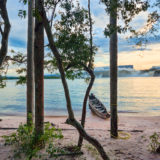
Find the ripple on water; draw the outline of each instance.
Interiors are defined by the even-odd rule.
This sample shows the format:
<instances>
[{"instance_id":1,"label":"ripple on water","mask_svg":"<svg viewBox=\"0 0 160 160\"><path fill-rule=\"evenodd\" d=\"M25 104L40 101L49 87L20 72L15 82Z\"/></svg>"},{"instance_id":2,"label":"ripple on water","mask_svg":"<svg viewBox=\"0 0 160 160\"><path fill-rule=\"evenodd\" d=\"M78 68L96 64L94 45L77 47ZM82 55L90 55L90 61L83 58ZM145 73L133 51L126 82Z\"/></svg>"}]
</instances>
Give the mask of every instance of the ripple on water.
<instances>
[{"instance_id":1,"label":"ripple on water","mask_svg":"<svg viewBox=\"0 0 160 160\"><path fill-rule=\"evenodd\" d=\"M160 83L160 78L154 77L131 77L127 78L119 78L118 83L118 107L119 111L140 112L147 112L151 114L160 113L160 90L158 86ZM26 86L15 86L16 80L11 80L7 82L7 88L1 89L0 96L0 114L8 113L25 113L26 109L25 107L26 105ZM45 81L45 89L44 93L45 103L45 112L55 114L64 112L66 114L66 104L65 100L64 91L60 79L49 79ZM83 79L79 79L72 81L68 80L73 109L77 111L81 110L86 89L87 85ZM109 78L99 78L95 80L95 82L92 91L106 106L109 111L109 91L110 93L109 85Z\"/></svg>"}]
</instances>

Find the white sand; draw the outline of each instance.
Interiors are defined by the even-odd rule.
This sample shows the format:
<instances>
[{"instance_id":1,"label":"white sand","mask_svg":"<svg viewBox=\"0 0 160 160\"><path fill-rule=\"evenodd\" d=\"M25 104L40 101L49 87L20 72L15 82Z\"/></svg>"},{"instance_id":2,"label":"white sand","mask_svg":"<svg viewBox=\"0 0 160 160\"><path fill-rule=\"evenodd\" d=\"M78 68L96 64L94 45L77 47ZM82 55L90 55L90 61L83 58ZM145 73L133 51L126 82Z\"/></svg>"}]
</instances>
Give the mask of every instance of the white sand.
<instances>
[{"instance_id":1,"label":"white sand","mask_svg":"<svg viewBox=\"0 0 160 160\"><path fill-rule=\"evenodd\" d=\"M89 115L89 116L86 120L86 129L89 134L98 139L105 149L111 159L116 160L160 160L160 154L151 153L148 149L149 140L149 136L156 132L160 132L160 116L150 116L148 117L132 115L132 116L121 114L119 116L119 130L124 130L122 131L128 133L132 136L127 140L119 139L111 139L109 130L110 128L110 121L101 119L93 115ZM60 117L45 117L45 121L49 121L55 124L59 128L63 129L64 138L61 143L66 144L76 144L79 136L77 131L71 126L65 124L66 116ZM5 130L1 128L17 128L20 122L25 123L25 118L23 117L9 116L11 117L0 117L1 121L0 122L0 136L4 135L8 135L16 130ZM0 160L7 160L8 155L12 153L11 151L11 147L4 147L2 138L0 138ZM87 142L85 140L83 149L84 153L83 158L86 157L87 160L93 160L97 158L90 153L86 146ZM75 159L82 159L82 157L73 158L69 157L61 158L70 160ZM80 120L79 116L77 119Z\"/></svg>"}]
</instances>

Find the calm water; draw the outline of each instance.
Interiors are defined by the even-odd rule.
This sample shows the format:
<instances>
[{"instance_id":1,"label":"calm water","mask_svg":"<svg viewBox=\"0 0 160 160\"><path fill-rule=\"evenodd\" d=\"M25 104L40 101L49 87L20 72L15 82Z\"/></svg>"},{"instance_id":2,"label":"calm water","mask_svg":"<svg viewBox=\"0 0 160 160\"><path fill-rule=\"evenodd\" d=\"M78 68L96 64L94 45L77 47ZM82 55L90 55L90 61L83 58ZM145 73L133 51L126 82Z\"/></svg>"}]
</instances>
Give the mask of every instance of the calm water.
<instances>
[{"instance_id":1,"label":"calm water","mask_svg":"<svg viewBox=\"0 0 160 160\"><path fill-rule=\"evenodd\" d=\"M120 112L138 112L142 114L160 115L160 77L133 77L131 78L119 78L118 87L118 93L119 91L118 100L118 106ZM14 115L25 114L25 109L26 111L25 104L25 96L26 90L25 86L15 86L15 80L11 80L7 82L7 87L3 89L0 89L0 115ZM57 79L52 80L45 80L45 113L48 115L62 115L67 114L66 110L66 106L63 89L61 84L61 80ZM73 108L78 115L81 110L83 99L87 85L81 78L80 80L68 81L69 85L72 103ZM105 105L109 111L109 78L100 78L96 80L92 91Z\"/></svg>"}]
</instances>

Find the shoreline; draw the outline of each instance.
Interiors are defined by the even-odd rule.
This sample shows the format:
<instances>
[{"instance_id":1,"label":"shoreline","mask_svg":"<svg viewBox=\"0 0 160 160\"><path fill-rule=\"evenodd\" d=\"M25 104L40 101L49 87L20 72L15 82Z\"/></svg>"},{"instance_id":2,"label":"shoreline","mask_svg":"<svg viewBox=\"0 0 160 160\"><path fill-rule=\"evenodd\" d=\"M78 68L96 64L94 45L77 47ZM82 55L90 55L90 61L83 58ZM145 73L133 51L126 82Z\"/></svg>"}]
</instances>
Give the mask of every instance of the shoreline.
<instances>
[{"instance_id":1,"label":"shoreline","mask_svg":"<svg viewBox=\"0 0 160 160\"><path fill-rule=\"evenodd\" d=\"M123 123L128 127L128 123L129 125L133 124L138 126L142 124L144 120L145 121L152 121L150 122L156 121L160 121L160 115L150 115L150 116L134 114L129 114L119 113L118 116L119 129L120 128L122 122ZM104 129L110 127L110 118L104 119L102 119L93 114L90 114L86 116L86 128L97 128L98 125L98 128L102 128ZM11 116L0 116L0 128L2 128L2 126L10 126L19 127L17 126L21 123L25 123L26 119L26 116L19 116L13 115ZM44 122L48 121L57 123L57 125L61 124L61 126L69 126L71 125L65 124L65 120L66 120L68 116L64 115L60 115L56 116L52 115L54 116L45 116L44 118ZM80 115L75 117L80 123L81 119L81 116ZM145 125L145 126L149 126L150 123L146 124ZM130 125L129 129L131 127ZM159 125L160 127L160 124Z\"/></svg>"},{"instance_id":2,"label":"shoreline","mask_svg":"<svg viewBox=\"0 0 160 160\"><path fill-rule=\"evenodd\" d=\"M160 113L154 112L138 112L134 111L136 112L132 111L119 111L118 114L118 116L126 116L141 117L151 117L160 116ZM54 115L49 114L45 114L44 117L49 118L50 116L50 118L54 117L52 118L56 117L54 118L59 117L66 117L68 116L66 112L63 112L61 115L61 112L56 113L58 114L52 114ZM21 114L13 114L7 113L9 114L5 113L7 114L0 113L0 118L3 117L26 117L26 114L25 113ZM81 113L82 115L81 111L74 111L75 117L81 117ZM87 111L87 113L86 117L89 116L89 117L95 114L90 111Z\"/></svg>"}]
</instances>

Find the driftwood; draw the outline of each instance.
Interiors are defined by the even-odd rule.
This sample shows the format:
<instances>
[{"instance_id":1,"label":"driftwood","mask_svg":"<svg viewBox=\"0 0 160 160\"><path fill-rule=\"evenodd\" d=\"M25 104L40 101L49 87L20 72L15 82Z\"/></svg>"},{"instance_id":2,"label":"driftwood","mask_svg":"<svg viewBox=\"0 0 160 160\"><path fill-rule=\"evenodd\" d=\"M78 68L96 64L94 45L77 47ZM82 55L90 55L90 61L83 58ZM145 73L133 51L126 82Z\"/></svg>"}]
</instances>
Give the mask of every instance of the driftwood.
<instances>
[{"instance_id":1,"label":"driftwood","mask_svg":"<svg viewBox=\"0 0 160 160\"><path fill-rule=\"evenodd\" d=\"M143 130L118 130L118 132L123 132L121 131L130 132L143 132ZM110 131L112 130L108 130L106 131Z\"/></svg>"},{"instance_id":2,"label":"driftwood","mask_svg":"<svg viewBox=\"0 0 160 160\"><path fill-rule=\"evenodd\" d=\"M82 155L84 153L82 152L73 152L71 153L67 153L55 154L51 155L50 158L54 157L67 156L73 156Z\"/></svg>"},{"instance_id":3,"label":"driftwood","mask_svg":"<svg viewBox=\"0 0 160 160\"><path fill-rule=\"evenodd\" d=\"M0 130L15 130L19 128L11 128L7 127L5 128L0 128Z\"/></svg>"}]
</instances>

